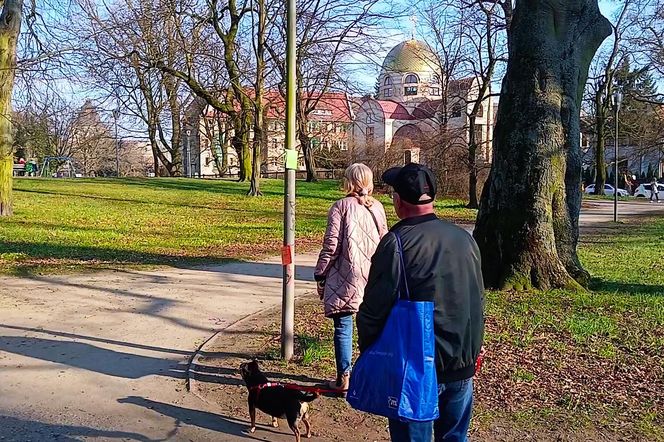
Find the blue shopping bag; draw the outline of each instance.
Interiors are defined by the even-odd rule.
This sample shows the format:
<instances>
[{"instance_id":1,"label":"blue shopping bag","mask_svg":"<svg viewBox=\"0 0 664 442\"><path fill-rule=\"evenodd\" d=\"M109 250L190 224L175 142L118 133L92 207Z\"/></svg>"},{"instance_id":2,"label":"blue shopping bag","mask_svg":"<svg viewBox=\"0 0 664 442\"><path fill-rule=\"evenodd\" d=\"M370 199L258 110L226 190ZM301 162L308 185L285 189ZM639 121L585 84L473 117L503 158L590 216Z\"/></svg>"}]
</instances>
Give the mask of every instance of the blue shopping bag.
<instances>
[{"instance_id":1,"label":"blue shopping bag","mask_svg":"<svg viewBox=\"0 0 664 442\"><path fill-rule=\"evenodd\" d=\"M411 301L405 274L405 267L403 259L403 250L400 237L396 234L402 276L399 286L399 297L392 309L379 339L362 353L354 365L347 394L347 400L352 408L393 419L418 422L435 420L439 417L438 402L438 389L435 364L434 311L434 302Z\"/></svg>"}]
</instances>

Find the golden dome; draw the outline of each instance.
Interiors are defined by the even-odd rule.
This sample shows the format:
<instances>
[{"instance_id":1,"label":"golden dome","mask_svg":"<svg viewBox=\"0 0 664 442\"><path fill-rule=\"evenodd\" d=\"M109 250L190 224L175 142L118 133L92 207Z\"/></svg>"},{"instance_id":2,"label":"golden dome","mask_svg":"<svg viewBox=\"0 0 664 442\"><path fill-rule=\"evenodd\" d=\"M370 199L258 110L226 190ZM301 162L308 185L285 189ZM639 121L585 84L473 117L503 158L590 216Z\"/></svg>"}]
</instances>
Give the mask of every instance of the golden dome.
<instances>
[{"instance_id":1,"label":"golden dome","mask_svg":"<svg viewBox=\"0 0 664 442\"><path fill-rule=\"evenodd\" d=\"M396 46L389 52L384 61L382 67L384 71L391 72L431 72L436 70L436 57L425 43L414 39L403 42Z\"/></svg>"}]
</instances>

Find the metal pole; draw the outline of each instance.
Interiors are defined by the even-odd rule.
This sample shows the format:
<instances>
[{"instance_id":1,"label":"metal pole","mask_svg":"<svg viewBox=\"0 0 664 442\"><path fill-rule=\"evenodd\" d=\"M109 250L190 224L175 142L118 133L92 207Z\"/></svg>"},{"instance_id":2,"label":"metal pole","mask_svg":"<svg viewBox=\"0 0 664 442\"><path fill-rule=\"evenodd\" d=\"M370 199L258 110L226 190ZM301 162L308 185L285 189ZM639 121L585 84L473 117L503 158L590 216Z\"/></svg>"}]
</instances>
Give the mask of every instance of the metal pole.
<instances>
[{"instance_id":1,"label":"metal pole","mask_svg":"<svg viewBox=\"0 0 664 442\"><path fill-rule=\"evenodd\" d=\"M284 197L284 237L282 258L283 268L282 324L281 329L281 355L283 359L288 360L292 358L294 350L294 292L295 266L294 262L295 214L295 166L287 161L285 170ZM286 158L288 158L288 150L296 150L295 138L296 129L296 0L287 0L287 84L286 117Z\"/></svg>"},{"instance_id":2,"label":"metal pole","mask_svg":"<svg viewBox=\"0 0 664 442\"><path fill-rule=\"evenodd\" d=\"M116 161L116 177L120 177L119 155L119 146L118 133L117 112L114 113L115 121L115 139Z\"/></svg>"},{"instance_id":3,"label":"metal pole","mask_svg":"<svg viewBox=\"0 0 664 442\"><path fill-rule=\"evenodd\" d=\"M191 145L190 140L188 135L186 136L187 152L187 177L190 178L192 177L192 173L191 152Z\"/></svg>"},{"instance_id":4,"label":"metal pole","mask_svg":"<svg viewBox=\"0 0 664 442\"><path fill-rule=\"evenodd\" d=\"M618 147L618 122L619 106L617 102L615 105L615 126L614 149L615 162L614 199L614 222L618 222L618 178L619 170Z\"/></svg>"}]
</instances>

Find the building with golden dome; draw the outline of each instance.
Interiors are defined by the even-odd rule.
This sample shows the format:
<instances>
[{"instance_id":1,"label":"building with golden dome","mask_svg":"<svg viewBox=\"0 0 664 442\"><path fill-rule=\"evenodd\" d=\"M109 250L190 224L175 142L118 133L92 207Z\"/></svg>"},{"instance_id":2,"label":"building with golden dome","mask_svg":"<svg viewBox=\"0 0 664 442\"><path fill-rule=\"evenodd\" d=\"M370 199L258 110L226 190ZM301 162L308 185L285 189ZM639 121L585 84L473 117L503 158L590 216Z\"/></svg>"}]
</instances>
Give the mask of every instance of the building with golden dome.
<instances>
[{"instance_id":1,"label":"building with golden dome","mask_svg":"<svg viewBox=\"0 0 664 442\"><path fill-rule=\"evenodd\" d=\"M357 108L353 133L353 143L354 155L357 159L370 162L380 156L390 155L392 163L415 161L427 163L427 151L431 151L442 142L441 134L446 133L450 137L460 138L459 143L468 142L469 115L479 95L478 79L472 78L457 79L446 82L447 96L443 97L442 73L437 58L426 43L412 39L401 43L390 50L383 63L378 79L377 93L375 97L364 97ZM494 119L494 105L488 91L482 101L479 111L476 116L475 138L479 145L478 153L480 161L490 161Z\"/></svg>"}]
</instances>

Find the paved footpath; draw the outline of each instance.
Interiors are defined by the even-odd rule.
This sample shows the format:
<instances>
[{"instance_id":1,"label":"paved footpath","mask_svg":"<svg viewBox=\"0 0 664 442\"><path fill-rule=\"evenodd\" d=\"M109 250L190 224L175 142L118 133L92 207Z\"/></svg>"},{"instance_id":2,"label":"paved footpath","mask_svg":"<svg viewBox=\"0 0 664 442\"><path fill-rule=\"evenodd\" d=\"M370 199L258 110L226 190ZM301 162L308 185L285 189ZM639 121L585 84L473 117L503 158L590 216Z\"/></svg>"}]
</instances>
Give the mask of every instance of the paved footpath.
<instances>
[{"instance_id":1,"label":"paved footpath","mask_svg":"<svg viewBox=\"0 0 664 442\"><path fill-rule=\"evenodd\" d=\"M171 269L160 271L122 271L70 276L38 276L27 278L0 278L0 441L44 441L115 440L144 441L168 440L185 441L231 441L252 439L243 433L245 422L219 416L204 403L186 391L185 370L194 351L215 332L252 313L279 303L281 299L281 266L276 260L260 263L236 263L205 269ZM315 288L311 278L315 256L299 256L297 295Z\"/></svg>"}]
</instances>

